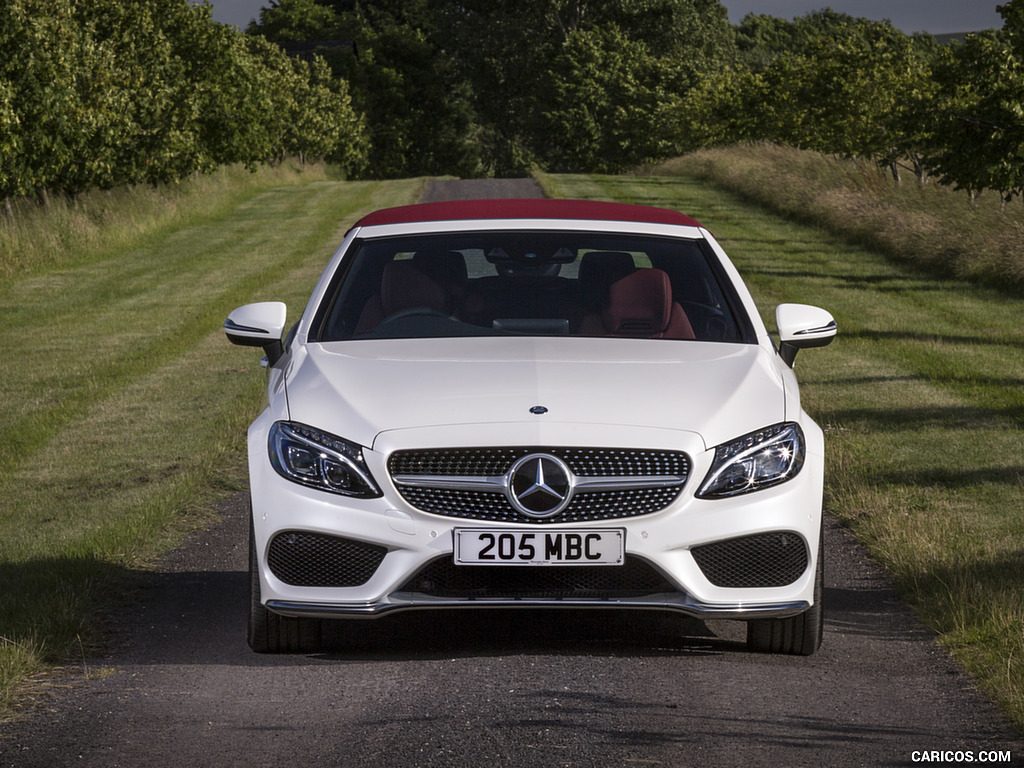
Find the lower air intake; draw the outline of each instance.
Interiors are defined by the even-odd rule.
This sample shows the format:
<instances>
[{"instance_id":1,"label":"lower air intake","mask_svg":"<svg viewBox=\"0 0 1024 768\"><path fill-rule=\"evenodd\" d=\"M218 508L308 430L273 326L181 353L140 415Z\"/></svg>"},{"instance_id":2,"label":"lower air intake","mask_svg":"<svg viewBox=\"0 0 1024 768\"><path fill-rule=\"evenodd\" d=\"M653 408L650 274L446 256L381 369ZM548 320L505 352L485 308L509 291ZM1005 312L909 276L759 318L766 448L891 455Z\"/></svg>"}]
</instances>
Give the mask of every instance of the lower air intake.
<instances>
[{"instance_id":1,"label":"lower air intake","mask_svg":"<svg viewBox=\"0 0 1024 768\"><path fill-rule=\"evenodd\" d=\"M517 599L530 600L610 599L636 597L679 590L644 561L628 557L622 566L555 566L535 567L503 566L457 566L447 557L432 562L404 584L399 591L412 592L453 599Z\"/></svg>"},{"instance_id":2,"label":"lower air intake","mask_svg":"<svg viewBox=\"0 0 1024 768\"><path fill-rule=\"evenodd\" d=\"M696 547L692 551L693 556L706 578L716 587L739 588L765 588L786 586L796 581L806 570L809 562L807 547L802 537L794 533L778 532L736 538Z\"/></svg>"},{"instance_id":3,"label":"lower air intake","mask_svg":"<svg viewBox=\"0 0 1024 768\"><path fill-rule=\"evenodd\" d=\"M283 532L273 538L268 554L268 564L273 575L286 584L303 587L351 587L363 585L373 576L388 551L385 547L333 536L301 532Z\"/></svg>"}]
</instances>

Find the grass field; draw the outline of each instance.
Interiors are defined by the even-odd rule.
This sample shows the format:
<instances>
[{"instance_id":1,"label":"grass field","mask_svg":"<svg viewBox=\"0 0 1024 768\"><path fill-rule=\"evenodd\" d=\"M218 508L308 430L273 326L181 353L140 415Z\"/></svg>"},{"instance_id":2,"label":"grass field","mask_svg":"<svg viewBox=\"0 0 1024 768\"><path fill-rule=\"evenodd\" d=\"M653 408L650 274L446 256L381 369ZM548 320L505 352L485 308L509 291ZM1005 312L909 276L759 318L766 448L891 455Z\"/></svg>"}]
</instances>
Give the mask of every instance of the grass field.
<instances>
[{"instance_id":1,"label":"grass field","mask_svg":"<svg viewBox=\"0 0 1024 768\"><path fill-rule=\"evenodd\" d=\"M822 228L790 222L743 203L735 195L670 169L671 176L545 177L548 194L660 205L688 212L712 230L745 277L770 329L774 327L774 307L781 302L813 303L829 309L837 319L840 335L829 348L802 353L796 362L805 407L826 430L828 464L826 486L828 510L855 531L894 578L900 591L950 650L1024 731L1024 540L1024 331L1024 300L955 279L936 278L896 263Z\"/></svg>"},{"instance_id":2,"label":"grass field","mask_svg":"<svg viewBox=\"0 0 1024 768\"><path fill-rule=\"evenodd\" d=\"M353 183L272 173L266 179L200 191L194 203L171 213L163 206L137 214L150 217L148 225L126 234L132 223L107 226L107 237L79 221L86 243L80 251L58 248L44 263L28 258L0 284L0 341L9 361L0 377L0 598L0 716L24 680L53 662L73 658L96 639L99 617L136 571L209 517L213 497L244 486L243 444L246 426L258 409L263 388L255 353L229 346L220 327L231 308L249 301L274 298L288 302L293 320L301 310L314 282L348 225L362 212L415 200L423 182ZM31 226L20 235L32 240Z\"/></svg>"},{"instance_id":3,"label":"grass field","mask_svg":"<svg viewBox=\"0 0 1024 768\"><path fill-rule=\"evenodd\" d=\"M213 497L244 487L243 432L260 404L262 384L253 352L228 346L219 327L230 309L249 300L283 299L294 318L345 227L362 211L415 200L422 182L348 183L319 174L287 173L200 190L167 213L159 200L126 218L102 206L61 214L59 227L41 219L0 234L10 258L0 271L0 340L9 356L0 379L0 600L0 714L30 676L52 663L72 659L94 640L104 611L126 581L209 516ZM828 507L865 541L941 639L1024 730L1024 517L1019 510L1024 473L1024 334L1021 298L895 263L863 245L864 233L841 236L842 225L795 223L696 178L693 166L669 165L648 176L542 178L550 194L649 203L678 208L707 223L745 274L770 328L775 304L786 301L820 304L837 316L841 335L830 348L802 353L797 362L806 407L828 431Z\"/></svg>"}]
</instances>

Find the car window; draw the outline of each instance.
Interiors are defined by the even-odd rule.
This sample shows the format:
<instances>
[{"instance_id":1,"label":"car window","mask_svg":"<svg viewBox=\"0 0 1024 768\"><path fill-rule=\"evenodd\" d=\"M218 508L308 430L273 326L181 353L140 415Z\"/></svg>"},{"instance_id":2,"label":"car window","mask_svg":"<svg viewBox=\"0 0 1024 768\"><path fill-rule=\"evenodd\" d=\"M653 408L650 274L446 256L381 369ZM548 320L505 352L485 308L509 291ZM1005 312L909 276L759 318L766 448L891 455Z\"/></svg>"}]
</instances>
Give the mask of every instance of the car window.
<instances>
[{"instance_id":1,"label":"car window","mask_svg":"<svg viewBox=\"0 0 1024 768\"><path fill-rule=\"evenodd\" d=\"M492 335L536 335L667 339L742 342L744 325L734 295L709 253L696 240L573 232L536 232L512 231L464 233L355 241L344 261L319 317L318 341Z\"/></svg>"}]
</instances>

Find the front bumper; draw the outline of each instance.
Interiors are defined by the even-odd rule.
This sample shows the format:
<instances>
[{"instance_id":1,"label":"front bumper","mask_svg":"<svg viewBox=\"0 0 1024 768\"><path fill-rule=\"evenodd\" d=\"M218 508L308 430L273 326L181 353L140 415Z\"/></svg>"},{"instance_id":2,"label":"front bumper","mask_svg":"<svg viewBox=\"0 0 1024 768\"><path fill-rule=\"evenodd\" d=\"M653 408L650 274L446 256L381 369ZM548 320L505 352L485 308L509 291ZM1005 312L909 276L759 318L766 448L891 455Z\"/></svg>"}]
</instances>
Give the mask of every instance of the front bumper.
<instances>
[{"instance_id":1,"label":"front bumper","mask_svg":"<svg viewBox=\"0 0 1024 768\"><path fill-rule=\"evenodd\" d=\"M388 481L385 452L365 451L366 462L384 492L384 498L361 500L328 494L291 483L275 473L267 459L265 414L250 430L250 474L253 502L253 529L258 557L261 600L268 609L283 616L325 618L374 618L401 611L464 608L632 609L670 611L701 619L741 619L786 618L806 611L814 601L814 575L820 535L823 457L812 445L821 432L812 424L805 426L811 448L801 474L782 485L731 499L699 500L692 496L710 466L712 452L697 444L681 446L693 459L693 471L680 497L661 512L626 519L552 526L564 530L585 530L607 526L624 529L627 560L649 571L654 578L606 589L561 589L555 594L540 588L510 589L503 595L491 566L452 566L454 529L496 526L493 522L459 519L424 513L407 504ZM284 575L269 562L274 539L294 533L343 541L380 552L378 557L363 575L344 585L315 585ZM777 537L798 543L805 557L794 577L782 584L734 583L711 574L694 553L717 544ZM486 588L451 590L446 584L434 588L421 574L439 563L450 569L489 570ZM653 432L634 437L648 446L667 437ZM525 570L544 571L558 566L536 566ZM532 529L537 526L518 523L509 528ZM607 569L622 566L592 566Z\"/></svg>"}]
</instances>

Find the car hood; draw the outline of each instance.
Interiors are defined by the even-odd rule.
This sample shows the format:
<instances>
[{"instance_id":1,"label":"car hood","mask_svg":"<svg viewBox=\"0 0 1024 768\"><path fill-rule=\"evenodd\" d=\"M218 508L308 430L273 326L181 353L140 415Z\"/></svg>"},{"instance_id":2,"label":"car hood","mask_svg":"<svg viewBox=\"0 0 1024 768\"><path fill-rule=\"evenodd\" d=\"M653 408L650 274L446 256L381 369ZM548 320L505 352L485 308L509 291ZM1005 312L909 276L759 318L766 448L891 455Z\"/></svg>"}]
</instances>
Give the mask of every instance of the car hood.
<instances>
[{"instance_id":1,"label":"car hood","mask_svg":"<svg viewBox=\"0 0 1024 768\"><path fill-rule=\"evenodd\" d=\"M308 345L296 352L286 374L289 418L373 448L378 436L398 430L426 430L468 434L464 427L485 426L489 444L516 442L517 425L561 425L563 436L592 426L694 432L710 447L785 418L784 384L768 352L758 345L650 340L527 338L460 338L358 341ZM539 407L547 410L537 415L530 410Z\"/></svg>"}]
</instances>

